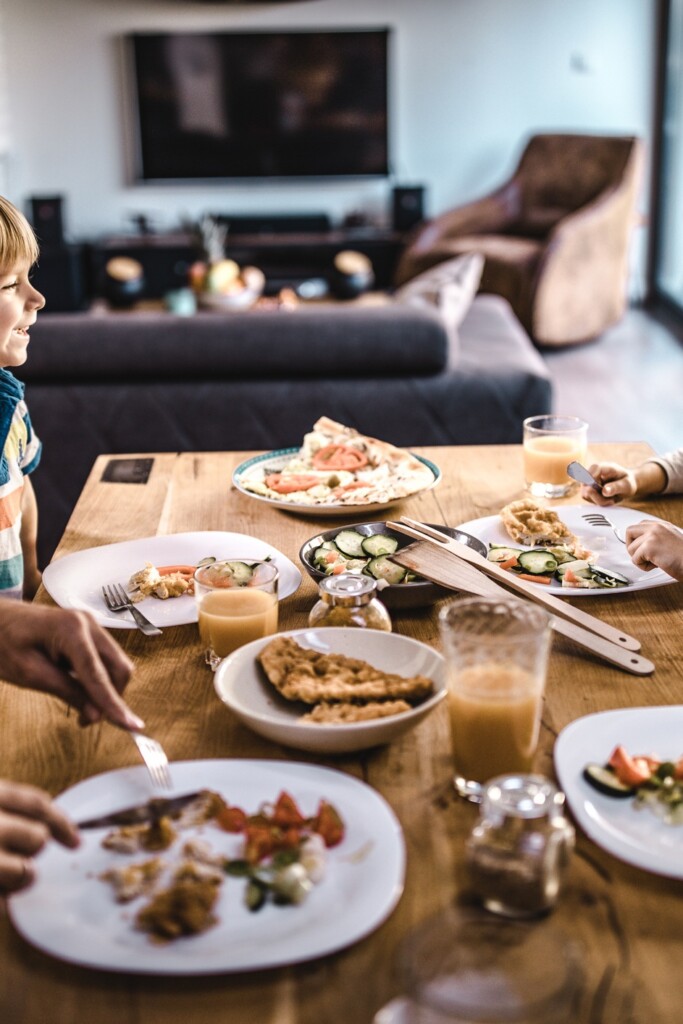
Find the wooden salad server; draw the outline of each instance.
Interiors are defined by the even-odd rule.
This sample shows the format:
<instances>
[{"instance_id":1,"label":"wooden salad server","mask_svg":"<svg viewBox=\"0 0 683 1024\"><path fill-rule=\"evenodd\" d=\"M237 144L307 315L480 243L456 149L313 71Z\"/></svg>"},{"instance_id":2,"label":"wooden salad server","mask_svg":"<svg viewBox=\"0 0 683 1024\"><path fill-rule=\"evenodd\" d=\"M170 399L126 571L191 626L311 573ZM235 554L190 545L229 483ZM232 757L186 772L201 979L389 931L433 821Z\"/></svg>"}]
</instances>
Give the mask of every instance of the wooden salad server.
<instances>
[{"instance_id":1,"label":"wooden salad server","mask_svg":"<svg viewBox=\"0 0 683 1024\"><path fill-rule=\"evenodd\" d=\"M427 542L419 542L408 546L391 555L392 560L441 585L463 592L484 596L509 595L508 591L500 584L474 567ZM553 616L551 623L553 630L569 638L599 657L635 675L649 675L655 670L654 664L637 653L624 648L568 620ZM392 529L397 529L396 524L392 524Z\"/></svg>"}]
</instances>

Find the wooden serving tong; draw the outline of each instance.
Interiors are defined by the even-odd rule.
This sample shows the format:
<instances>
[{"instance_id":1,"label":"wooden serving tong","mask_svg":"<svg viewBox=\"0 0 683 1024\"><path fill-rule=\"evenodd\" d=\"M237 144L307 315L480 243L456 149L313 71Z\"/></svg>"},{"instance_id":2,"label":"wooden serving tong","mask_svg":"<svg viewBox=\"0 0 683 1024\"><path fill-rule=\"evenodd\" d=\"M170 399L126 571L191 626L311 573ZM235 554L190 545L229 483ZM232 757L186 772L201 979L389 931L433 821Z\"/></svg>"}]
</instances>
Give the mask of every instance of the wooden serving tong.
<instances>
[{"instance_id":1,"label":"wooden serving tong","mask_svg":"<svg viewBox=\"0 0 683 1024\"><path fill-rule=\"evenodd\" d=\"M561 633L605 660L635 675L649 675L655 670L654 664L636 653L641 646L637 639L543 591L534 585L512 575L460 542L428 526L402 516L400 522L388 522L386 527L427 543L410 545L392 555L392 559L436 583L458 590L483 595L493 595L510 589L547 608L554 616L552 626L555 631Z\"/></svg>"}]
</instances>

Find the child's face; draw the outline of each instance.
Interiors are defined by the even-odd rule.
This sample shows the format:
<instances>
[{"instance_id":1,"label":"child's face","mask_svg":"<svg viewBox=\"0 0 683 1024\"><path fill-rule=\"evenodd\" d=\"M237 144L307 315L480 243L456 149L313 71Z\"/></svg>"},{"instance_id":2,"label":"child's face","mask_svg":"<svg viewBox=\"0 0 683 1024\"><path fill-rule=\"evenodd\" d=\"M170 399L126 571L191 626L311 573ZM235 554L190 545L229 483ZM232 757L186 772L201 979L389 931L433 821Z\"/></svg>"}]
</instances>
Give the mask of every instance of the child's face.
<instances>
[{"instance_id":1,"label":"child's face","mask_svg":"<svg viewBox=\"0 0 683 1024\"><path fill-rule=\"evenodd\" d=\"M35 323L37 311L45 305L44 297L31 284L28 277L30 266L25 262L0 273L0 367L20 366L26 361L29 338L28 329Z\"/></svg>"}]
</instances>

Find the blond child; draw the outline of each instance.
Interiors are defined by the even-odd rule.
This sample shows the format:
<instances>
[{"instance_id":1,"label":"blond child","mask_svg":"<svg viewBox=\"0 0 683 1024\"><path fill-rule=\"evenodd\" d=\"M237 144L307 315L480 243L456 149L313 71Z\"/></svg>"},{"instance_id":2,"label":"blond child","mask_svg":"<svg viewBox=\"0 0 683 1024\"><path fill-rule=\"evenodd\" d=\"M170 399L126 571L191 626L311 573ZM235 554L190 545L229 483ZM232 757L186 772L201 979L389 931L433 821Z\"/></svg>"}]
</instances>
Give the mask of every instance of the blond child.
<instances>
[{"instance_id":1,"label":"blond child","mask_svg":"<svg viewBox=\"0 0 683 1024\"><path fill-rule=\"evenodd\" d=\"M20 366L26 361L30 327L35 323L37 311L44 307L44 297L30 284L29 273L38 256L38 245L33 231L27 220L7 199L0 197L0 558L0 596L30 599L38 588L41 578L37 561L37 505L29 475L40 461L41 443L33 431L24 396L24 387L7 368Z\"/></svg>"}]
</instances>

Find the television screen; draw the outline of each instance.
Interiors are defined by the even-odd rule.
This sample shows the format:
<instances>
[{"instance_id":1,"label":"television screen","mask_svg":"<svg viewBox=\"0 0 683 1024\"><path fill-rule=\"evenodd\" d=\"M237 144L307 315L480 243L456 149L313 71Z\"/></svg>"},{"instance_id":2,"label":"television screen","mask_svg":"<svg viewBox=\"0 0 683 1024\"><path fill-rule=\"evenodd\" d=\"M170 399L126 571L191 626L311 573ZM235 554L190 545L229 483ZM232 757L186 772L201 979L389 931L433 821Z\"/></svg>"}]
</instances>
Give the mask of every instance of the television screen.
<instances>
[{"instance_id":1,"label":"television screen","mask_svg":"<svg viewBox=\"0 0 683 1024\"><path fill-rule=\"evenodd\" d=\"M388 175L387 84L388 29L349 31L322 31L134 34L130 37L135 78L139 144L138 177L144 180L183 180L270 177Z\"/></svg>"}]
</instances>

